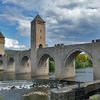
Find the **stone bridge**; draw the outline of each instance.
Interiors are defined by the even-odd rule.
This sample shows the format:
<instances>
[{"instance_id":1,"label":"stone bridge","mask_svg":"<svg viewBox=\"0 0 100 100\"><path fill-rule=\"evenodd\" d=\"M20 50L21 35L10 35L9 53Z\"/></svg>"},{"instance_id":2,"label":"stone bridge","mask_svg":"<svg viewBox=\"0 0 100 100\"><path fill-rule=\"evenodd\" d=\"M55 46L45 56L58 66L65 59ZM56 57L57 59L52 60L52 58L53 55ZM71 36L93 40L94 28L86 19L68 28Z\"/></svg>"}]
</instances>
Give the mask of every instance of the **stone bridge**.
<instances>
[{"instance_id":1,"label":"stone bridge","mask_svg":"<svg viewBox=\"0 0 100 100\"><path fill-rule=\"evenodd\" d=\"M70 45L58 44L53 47L46 47L46 37L45 26L45 22L38 14L31 23L31 42L31 46L30 50L18 51L11 51L10 49L10 55L6 50L5 54L0 56L0 66L2 66L4 67L4 71L8 72L23 73L31 73L34 75L48 75L49 73L48 59L51 57L54 60L55 64L55 73L57 78L65 78L74 77L75 75L75 59L78 54L82 52L83 52L87 53L90 57L91 60L93 64L93 71L94 79L100 79L100 67L99 69L100 61L100 40L93 40L91 43L79 44Z\"/></svg>"},{"instance_id":2,"label":"stone bridge","mask_svg":"<svg viewBox=\"0 0 100 100\"><path fill-rule=\"evenodd\" d=\"M23 51L17 51L11 54L3 56L1 60L3 60L4 71L8 72L23 73L31 73L35 75L48 75L49 73L49 71L48 58L52 57L55 63L55 73L57 78L65 78L74 77L75 75L75 59L79 53L84 52L88 54L93 64L94 74L94 79L100 79L100 67L99 69L100 61L100 47L99 49L100 42L91 42L93 43L80 44L70 45L58 44L53 47L39 48L35 53L34 52L35 56L33 59L32 56L33 56L31 50Z\"/></svg>"},{"instance_id":3,"label":"stone bridge","mask_svg":"<svg viewBox=\"0 0 100 100\"><path fill-rule=\"evenodd\" d=\"M4 69L5 72L9 72L22 73L30 73L31 72L31 68L30 55L30 50L26 50L28 51L17 51L13 52L12 50L13 53L5 55L3 58L3 62L4 61L3 63Z\"/></svg>"},{"instance_id":4,"label":"stone bridge","mask_svg":"<svg viewBox=\"0 0 100 100\"><path fill-rule=\"evenodd\" d=\"M50 57L52 57L55 62L55 72L57 77L59 78L63 78L74 77L75 75L75 59L79 53L84 52L88 54L93 64L94 73L94 77L95 79L99 79L100 73L99 75L100 69L99 71L100 59L100 47L99 49L100 42L95 42L91 43L81 44L70 45L66 45L60 44L54 46L56 47L51 47L38 49L37 54L37 71L36 69L37 74L41 75L45 75L45 74L47 75L49 71L48 72L48 67L46 63L47 59Z\"/></svg>"}]
</instances>

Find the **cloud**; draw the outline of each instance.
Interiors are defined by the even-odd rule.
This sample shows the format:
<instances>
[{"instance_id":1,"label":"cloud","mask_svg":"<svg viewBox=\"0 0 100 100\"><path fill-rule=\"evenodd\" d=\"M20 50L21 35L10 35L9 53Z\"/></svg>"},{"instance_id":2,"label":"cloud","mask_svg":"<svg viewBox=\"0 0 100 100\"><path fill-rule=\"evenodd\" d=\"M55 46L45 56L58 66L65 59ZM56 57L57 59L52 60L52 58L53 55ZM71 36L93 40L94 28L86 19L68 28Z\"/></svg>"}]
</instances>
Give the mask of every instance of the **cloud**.
<instances>
[{"instance_id":1,"label":"cloud","mask_svg":"<svg viewBox=\"0 0 100 100\"><path fill-rule=\"evenodd\" d=\"M2 0L2 3L5 4L12 4L19 7L19 8L23 8L23 9L28 11L32 11L34 7L34 10L38 10L35 8L39 7L40 3L41 5L41 0L40 1L36 0Z\"/></svg>"},{"instance_id":2,"label":"cloud","mask_svg":"<svg viewBox=\"0 0 100 100\"><path fill-rule=\"evenodd\" d=\"M19 12L19 9L15 7L14 6L11 11L11 8L12 7L7 7L9 6L5 7L6 8L2 10L4 11L0 14L0 21L2 21L8 25L11 26L15 26L13 25L17 26L14 28L18 31L16 32L22 35L25 36L26 36L30 34L30 24L31 18L23 15L22 11L20 10Z\"/></svg>"},{"instance_id":3,"label":"cloud","mask_svg":"<svg viewBox=\"0 0 100 100\"><path fill-rule=\"evenodd\" d=\"M36 14L40 14L46 22L47 36L47 44L52 45L56 43L64 43L68 44L77 43L83 43L88 42L95 38L100 38L100 33L99 35L100 29L100 5L99 7L100 3L99 0L38 0L2 0L3 5L7 5L11 4L15 6L14 7L6 7L6 9L4 13L0 14L0 15L5 14L5 19L9 20L12 24L18 24L16 27L17 31L24 36L25 35L29 35L30 31L30 23ZM10 9L12 8L12 10Z\"/></svg>"},{"instance_id":4,"label":"cloud","mask_svg":"<svg viewBox=\"0 0 100 100\"><path fill-rule=\"evenodd\" d=\"M17 28L18 32L22 34L23 35L30 35L30 21L26 19L27 20L23 19L17 19L16 17L16 21L18 22L18 27Z\"/></svg>"},{"instance_id":5,"label":"cloud","mask_svg":"<svg viewBox=\"0 0 100 100\"><path fill-rule=\"evenodd\" d=\"M23 50L28 48L24 45L20 44L18 40L13 39L5 38L5 47L6 49L19 50Z\"/></svg>"}]
</instances>

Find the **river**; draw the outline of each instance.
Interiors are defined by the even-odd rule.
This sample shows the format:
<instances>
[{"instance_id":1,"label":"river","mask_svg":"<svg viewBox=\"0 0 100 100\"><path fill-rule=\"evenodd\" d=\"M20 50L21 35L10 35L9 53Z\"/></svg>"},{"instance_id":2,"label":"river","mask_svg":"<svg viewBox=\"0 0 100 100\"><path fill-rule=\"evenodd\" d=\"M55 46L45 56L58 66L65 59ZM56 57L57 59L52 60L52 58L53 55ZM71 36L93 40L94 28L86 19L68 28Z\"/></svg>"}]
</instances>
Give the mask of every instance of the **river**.
<instances>
[{"instance_id":1,"label":"river","mask_svg":"<svg viewBox=\"0 0 100 100\"><path fill-rule=\"evenodd\" d=\"M50 76L40 77L31 77L31 74L22 74L16 75L13 73L0 73L0 100L48 100L48 96L44 95L45 96L41 95L42 96L38 95L35 95L27 97L25 97L22 95L29 93L29 92L33 92L37 91L40 92L40 91L44 92L48 92L48 89L44 88L40 89L42 88L31 88L30 85L32 85L32 80L36 79L37 78L43 78L48 79L49 77ZM93 81L93 68L86 68L84 69L80 69L76 70L76 75L74 79L73 80L84 82ZM16 89L9 89L13 86L16 86ZM52 75L52 78L55 78L55 75Z\"/></svg>"}]
</instances>

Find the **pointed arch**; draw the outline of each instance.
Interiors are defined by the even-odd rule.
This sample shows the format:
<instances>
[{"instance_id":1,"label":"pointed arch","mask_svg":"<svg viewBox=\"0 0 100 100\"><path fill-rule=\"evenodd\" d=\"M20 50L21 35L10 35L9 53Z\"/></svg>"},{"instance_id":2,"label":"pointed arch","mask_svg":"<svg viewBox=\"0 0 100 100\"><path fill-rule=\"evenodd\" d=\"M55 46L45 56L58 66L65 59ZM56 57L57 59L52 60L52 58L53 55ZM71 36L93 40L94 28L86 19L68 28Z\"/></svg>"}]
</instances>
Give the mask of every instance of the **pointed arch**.
<instances>
[{"instance_id":1,"label":"pointed arch","mask_svg":"<svg viewBox=\"0 0 100 100\"><path fill-rule=\"evenodd\" d=\"M75 49L70 52L65 56L64 63L64 68L66 65L67 64L72 61L72 60L76 58L76 56L82 52L84 52L90 56L88 57L92 60L90 61L93 61L93 58L91 54L86 50L80 48L76 48L78 49Z\"/></svg>"},{"instance_id":2,"label":"pointed arch","mask_svg":"<svg viewBox=\"0 0 100 100\"><path fill-rule=\"evenodd\" d=\"M15 67L15 61L13 57L12 57L8 60L8 64L7 64L9 68L14 67Z\"/></svg>"}]
</instances>

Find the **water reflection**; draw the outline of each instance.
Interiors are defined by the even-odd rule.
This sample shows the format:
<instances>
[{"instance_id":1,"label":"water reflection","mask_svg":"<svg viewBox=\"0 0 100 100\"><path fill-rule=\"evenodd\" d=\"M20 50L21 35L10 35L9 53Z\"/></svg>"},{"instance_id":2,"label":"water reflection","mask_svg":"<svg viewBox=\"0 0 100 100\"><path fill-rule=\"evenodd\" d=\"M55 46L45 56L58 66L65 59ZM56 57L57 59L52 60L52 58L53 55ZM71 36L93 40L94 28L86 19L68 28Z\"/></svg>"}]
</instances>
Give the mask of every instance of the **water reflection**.
<instances>
[{"instance_id":1,"label":"water reflection","mask_svg":"<svg viewBox=\"0 0 100 100\"><path fill-rule=\"evenodd\" d=\"M77 81L86 82L93 81L93 68L83 68L85 69L80 69L76 70L76 74L75 79Z\"/></svg>"},{"instance_id":2,"label":"water reflection","mask_svg":"<svg viewBox=\"0 0 100 100\"><path fill-rule=\"evenodd\" d=\"M13 73L8 73L0 72L0 78L1 82L3 80L14 80L15 78L15 74Z\"/></svg>"},{"instance_id":3,"label":"water reflection","mask_svg":"<svg viewBox=\"0 0 100 100\"><path fill-rule=\"evenodd\" d=\"M50 79L48 78L55 79L55 77L56 79L55 74L52 73L52 75L51 73L49 77L49 75L47 76L36 76L29 74L20 74L10 73L6 73L0 72L0 81L4 81L7 80L5 81L10 80L26 80L39 79ZM67 79L69 80L81 81L85 82L89 81L93 81L93 68L87 68L83 69L80 69L76 70L76 76L72 78Z\"/></svg>"},{"instance_id":4,"label":"water reflection","mask_svg":"<svg viewBox=\"0 0 100 100\"><path fill-rule=\"evenodd\" d=\"M32 78L31 79L31 74L16 74L15 80L31 80Z\"/></svg>"},{"instance_id":5,"label":"water reflection","mask_svg":"<svg viewBox=\"0 0 100 100\"><path fill-rule=\"evenodd\" d=\"M31 80L32 78L31 79L31 74L20 74L10 73L0 72L0 81L15 80Z\"/></svg>"},{"instance_id":6,"label":"water reflection","mask_svg":"<svg viewBox=\"0 0 100 100\"><path fill-rule=\"evenodd\" d=\"M34 76L33 74L33 76L29 73L25 74L27 73L23 74L19 74L11 73L0 72L0 81L14 80L26 80L39 79L49 79L49 78L48 74L47 76Z\"/></svg>"}]
</instances>

